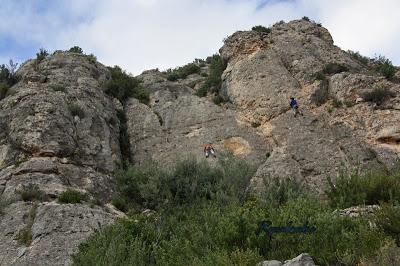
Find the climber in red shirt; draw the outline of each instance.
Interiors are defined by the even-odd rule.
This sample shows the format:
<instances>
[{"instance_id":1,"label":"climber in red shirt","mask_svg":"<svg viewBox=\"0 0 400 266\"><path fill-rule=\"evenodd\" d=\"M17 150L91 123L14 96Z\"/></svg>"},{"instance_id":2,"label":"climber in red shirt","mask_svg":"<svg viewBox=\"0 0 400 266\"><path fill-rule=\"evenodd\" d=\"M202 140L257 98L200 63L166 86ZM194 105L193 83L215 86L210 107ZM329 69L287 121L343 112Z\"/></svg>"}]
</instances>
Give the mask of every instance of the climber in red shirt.
<instances>
[{"instance_id":1,"label":"climber in red shirt","mask_svg":"<svg viewBox=\"0 0 400 266\"><path fill-rule=\"evenodd\" d=\"M215 151L212 145L210 144L212 143L206 143L208 144L204 144L204 152L207 159L211 153L214 157L215 158L216 158Z\"/></svg>"}]
</instances>

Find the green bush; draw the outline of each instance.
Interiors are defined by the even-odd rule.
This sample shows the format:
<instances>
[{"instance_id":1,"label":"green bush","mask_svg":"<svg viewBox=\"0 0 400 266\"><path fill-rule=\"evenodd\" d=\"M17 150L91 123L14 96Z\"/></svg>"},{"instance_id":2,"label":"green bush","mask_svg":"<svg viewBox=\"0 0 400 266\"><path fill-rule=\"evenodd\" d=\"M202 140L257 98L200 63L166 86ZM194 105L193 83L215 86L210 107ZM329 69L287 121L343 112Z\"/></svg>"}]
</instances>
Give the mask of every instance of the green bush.
<instances>
[{"instance_id":1,"label":"green bush","mask_svg":"<svg viewBox=\"0 0 400 266\"><path fill-rule=\"evenodd\" d=\"M297 199L305 194L304 186L298 181L293 178L282 179L278 178L267 178L263 180L264 184L263 191L261 197L263 201L264 201L269 205L275 208L280 206L291 200Z\"/></svg>"},{"instance_id":2,"label":"green bush","mask_svg":"<svg viewBox=\"0 0 400 266\"><path fill-rule=\"evenodd\" d=\"M20 195L23 201L45 201L47 198L46 194L41 190L40 190L38 185L36 184L30 183L27 185L22 185L22 188L17 190L16 189L16 193Z\"/></svg>"},{"instance_id":3,"label":"green bush","mask_svg":"<svg viewBox=\"0 0 400 266\"><path fill-rule=\"evenodd\" d=\"M232 203L223 206L210 202L202 201L162 210L151 216L132 214L129 219L119 221L113 225L106 227L94 234L85 242L80 245L78 251L73 257L73 265L119 265L123 264L134 265L254 265L258 261L275 259L284 260L294 257L303 252L308 252L318 265L355 265L364 257L374 253L389 238L383 232L371 227L366 219L342 217L332 212L328 207L311 197L300 197L295 200L291 200L278 208L272 208L256 201L248 201L243 205ZM277 233L272 235L271 240L265 232L259 231L259 223L264 220L271 220L274 226L287 226L290 220L294 226L302 226L308 222L310 226L316 226L316 231L312 233Z\"/></svg>"},{"instance_id":4,"label":"green bush","mask_svg":"<svg viewBox=\"0 0 400 266\"><path fill-rule=\"evenodd\" d=\"M303 15L302 20L309 21L311 20L306 16L304 16Z\"/></svg>"},{"instance_id":5,"label":"green bush","mask_svg":"<svg viewBox=\"0 0 400 266\"><path fill-rule=\"evenodd\" d=\"M76 103L70 103L69 105L68 103L68 108L70 112L73 117L77 116L81 119L85 117L85 114L82 108Z\"/></svg>"},{"instance_id":6,"label":"green bush","mask_svg":"<svg viewBox=\"0 0 400 266\"><path fill-rule=\"evenodd\" d=\"M364 175L343 173L337 179L335 185L328 177L329 189L326 191L332 207L346 208L351 206L363 204L377 204L381 202L400 202L400 178L398 174L388 174L381 172L371 172Z\"/></svg>"},{"instance_id":7,"label":"green bush","mask_svg":"<svg viewBox=\"0 0 400 266\"><path fill-rule=\"evenodd\" d=\"M81 48L78 46L74 46L72 47L68 50L69 52L83 54L83 52L82 48Z\"/></svg>"},{"instance_id":8,"label":"green bush","mask_svg":"<svg viewBox=\"0 0 400 266\"><path fill-rule=\"evenodd\" d=\"M393 65L391 61L383 56L380 56L374 59L375 64L376 62L375 71L382 75L388 79L392 79L396 72L396 68Z\"/></svg>"},{"instance_id":9,"label":"green bush","mask_svg":"<svg viewBox=\"0 0 400 266\"><path fill-rule=\"evenodd\" d=\"M348 71L349 70L348 67L345 66L341 64L335 63L329 63L324 67L323 72L325 74L334 74Z\"/></svg>"},{"instance_id":10,"label":"green bush","mask_svg":"<svg viewBox=\"0 0 400 266\"><path fill-rule=\"evenodd\" d=\"M271 32L271 29L263 26L261 25L256 26L252 27L252 31L255 31L261 33L267 33L267 34Z\"/></svg>"},{"instance_id":11,"label":"green bush","mask_svg":"<svg viewBox=\"0 0 400 266\"><path fill-rule=\"evenodd\" d=\"M49 87L55 91L59 91L64 92L66 91L66 89L63 85L59 85L55 84L56 85L52 85Z\"/></svg>"},{"instance_id":12,"label":"green bush","mask_svg":"<svg viewBox=\"0 0 400 266\"><path fill-rule=\"evenodd\" d=\"M222 83L222 79L221 77L223 73L227 66L227 63L222 59L220 55L216 54L211 57L207 58L206 62L207 61L210 64L209 71L210 72L206 79L205 83L196 93L197 96L201 97L205 97L209 91L216 93L218 93L221 87Z\"/></svg>"},{"instance_id":13,"label":"green bush","mask_svg":"<svg viewBox=\"0 0 400 266\"><path fill-rule=\"evenodd\" d=\"M94 64L97 62L97 57L93 54L89 54L88 56L87 54L87 58L89 62L89 63Z\"/></svg>"},{"instance_id":14,"label":"green bush","mask_svg":"<svg viewBox=\"0 0 400 266\"><path fill-rule=\"evenodd\" d=\"M148 104L149 100L149 94L144 88L140 86L140 82L135 78L128 74L124 71L118 66L114 66L113 68L109 67L111 75L111 81L107 84L107 88L105 92L109 95L118 99L122 102L125 102L129 97L133 97L138 99L142 103Z\"/></svg>"},{"instance_id":15,"label":"green bush","mask_svg":"<svg viewBox=\"0 0 400 266\"><path fill-rule=\"evenodd\" d=\"M363 258L361 261L360 265L365 266L387 265L395 266L400 265L400 247L394 243L394 241L389 240L385 242L385 244L376 252L375 252L374 256L370 258Z\"/></svg>"},{"instance_id":16,"label":"green bush","mask_svg":"<svg viewBox=\"0 0 400 266\"><path fill-rule=\"evenodd\" d=\"M367 57L362 55L358 52L353 52L355 51L348 50L347 52L351 57L364 65L368 65L368 63L369 63L371 59Z\"/></svg>"},{"instance_id":17,"label":"green bush","mask_svg":"<svg viewBox=\"0 0 400 266\"><path fill-rule=\"evenodd\" d=\"M6 97L8 92L9 88L15 84L19 81L19 77L16 75L16 71L18 64L13 62L13 60L9 60L9 65L5 65L5 64L0 65L0 100Z\"/></svg>"},{"instance_id":18,"label":"green bush","mask_svg":"<svg viewBox=\"0 0 400 266\"><path fill-rule=\"evenodd\" d=\"M19 244L24 245L27 247L32 243L32 227L36 216L37 208L38 207L37 203L34 203L31 208L28 215L25 227L21 229L20 230L17 235L17 240Z\"/></svg>"},{"instance_id":19,"label":"green bush","mask_svg":"<svg viewBox=\"0 0 400 266\"><path fill-rule=\"evenodd\" d=\"M326 77L324 73L320 71L315 74L315 79L318 80L322 80L320 81L326 80Z\"/></svg>"},{"instance_id":20,"label":"green bush","mask_svg":"<svg viewBox=\"0 0 400 266\"><path fill-rule=\"evenodd\" d=\"M127 123L127 119L124 111L122 110L117 110L117 117L119 121L119 144L121 152L122 158L122 169L126 169L128 165L132 162L131 154L131 150L128 132L126 131L128 130Z\"/></svg>"},{"instance_id":21,"label":"green bush","mask_svg":"<svg viewBox=\"0 0 400 266\"><path fill-rule=\"evenodd\" d=\"M189 63L187 65L173 69L169 69L165 72L167 75L167 79L171 81L175 81L179 79L183 79L192 74L196 73L200 73L201 69L200 66L194 63Z\"/></svg>"},{"instance_id":22,"label":"green bush","mask_svg":"<svg viewBox=\"0 0 400 266\"><path fill-rule=\"evenodd\" d=\"M379 105L383 103L386 100L392 97L395 97L395 93L390 90L386 88L376 88L372 90L372 91L364 93L362 96L365 101L373 102Z\"/></svg>"},{"instance_id":23,"label":"green bush","mask_svg":"<svg viewBox=\"0 0 400 266\"><path fill-rule=\"evenodd\" d=\"M37 53L36 54L36 64L38 64L42 61L49 55L48 51L43 48L40 48L39 52Z\"/></svg>"},{"instance_id":24,"label":"green bush","mask_svg":"<svg viewBox=\"0 0 400 266\"><path fill-rule=\"evenodd\" d=\"M62 192L58 197L58 201L61 203L65 204L69 203L74 204L81 203L82 201L86 201L88 198L87 194L80 192L76 190L71 189L67 189L67 190Z\"/></svg>"},{"instance_id":25,"label":"green bush","mask_svg":"<svg viewBox=\"0 0 400 266\"><path fill-rule=\"evenodd\" d=\"M198 161L193 158L186 159L178 162L174 167L168 170L159 168L155 163L146 163L141 166L132 166L125 170L118 170L115 175L119 196L115 199L116 207L123 211L139 206L146 208L153 208L157 209L166 206L171 206L180 205L200 200L217 200L223 202L234 200L244 200L245 196L245 192L250 179L255 170L243 160L237 159L228 154L220 154L220 158L216 167L211 167L204 161Z\"/></svg>"},{"instance_id":26,"label":"green bush","mask_svg":"<svg viewBox=\"0 0 400 266\"><path fill-rule=\"evenodd\" d=\"M395 240L396 244L400 247L400 206L398 206L387 204L382 204L380 209L375 213L375 222L378 228L379 228L389 235Z\"/></svg>"}]
</instances>

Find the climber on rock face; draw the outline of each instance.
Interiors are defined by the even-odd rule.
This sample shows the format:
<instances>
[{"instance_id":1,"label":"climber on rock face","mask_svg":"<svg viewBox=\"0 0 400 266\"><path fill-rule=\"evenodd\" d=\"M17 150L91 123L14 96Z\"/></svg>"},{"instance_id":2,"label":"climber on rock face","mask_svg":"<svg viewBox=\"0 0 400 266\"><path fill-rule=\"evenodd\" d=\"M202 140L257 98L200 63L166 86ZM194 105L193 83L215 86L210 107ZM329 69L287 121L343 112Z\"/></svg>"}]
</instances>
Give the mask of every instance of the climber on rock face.
<instances>
[{"instance_id":1,"label":"climber on rock face","mask_svg":"<svg viewBox=\"0 0 400 266\"><path fill-rule=\"evenodd\" d=\"M294 113L294 117L298 116L296 115L299 114L303 116L303 114L299 109L298 104L294 97L291 97L290 106L292 109Z\"/></svg>"},{"instance_id":2,"label":"climber on rock face","mask_svg":"<svg viewBox=\"0 0 400 266\"><path fill-rule=\"evenodd\" d=\"M210 144L212 143L208 143L204 145L204 152L207 159L211 153L214 157L215 158L216 158L215 151L212 145Z\"/></svg>"}]
</instances>

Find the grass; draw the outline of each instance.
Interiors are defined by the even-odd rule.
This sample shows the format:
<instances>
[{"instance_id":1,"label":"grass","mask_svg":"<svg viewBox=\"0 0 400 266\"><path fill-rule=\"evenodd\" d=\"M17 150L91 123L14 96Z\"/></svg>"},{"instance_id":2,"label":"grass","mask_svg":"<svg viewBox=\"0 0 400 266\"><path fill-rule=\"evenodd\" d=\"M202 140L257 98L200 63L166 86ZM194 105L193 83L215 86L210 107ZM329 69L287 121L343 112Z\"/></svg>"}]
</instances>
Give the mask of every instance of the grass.
<instances>
[{"instance_id":1,"label":"grass","mask_svg":"<svg viewBox=\"0 0 400 266\"><path fill-rule=\"evenodd\" d=\"M40 190L38 185L37 184L29 183L31 184L23 185L22 184L22 188L17 190L16 189L16 193L20 195L23 201L44 201L47 199L47 195L41 190Z\"/></svg>"},{"instance_id":2,"label":"grass","mask_svg":"<svg viewBox=\"0 0 400 266\"><path fill-rule=\"evenodd\" d=\"M67 189L67 190L61 193L60 194L58 197L58 202L65 204L69 204L67 203L74 204L81 203L82 201L86 201L88 198L87 194L81 192L76 190L71 189Z\"/></svg>"}]
</instances>

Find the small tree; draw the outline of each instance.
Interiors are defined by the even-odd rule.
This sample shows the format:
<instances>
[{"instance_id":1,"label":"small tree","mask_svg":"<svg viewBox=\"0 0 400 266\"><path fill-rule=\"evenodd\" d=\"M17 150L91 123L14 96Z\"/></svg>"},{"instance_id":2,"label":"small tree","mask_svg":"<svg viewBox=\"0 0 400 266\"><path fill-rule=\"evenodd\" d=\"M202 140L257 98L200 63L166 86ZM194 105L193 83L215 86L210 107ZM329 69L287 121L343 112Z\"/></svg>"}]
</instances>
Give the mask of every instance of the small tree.
<instances>
[{"instance_id":1,"label":"small tree","mask_svg":"<svg viewBox=\"0 0 400 266\"><path fill-rule=\"evenodd\" d=\"M43 48L40 48L40 51L37 53L36 54L37 58L36 56L36 62L39 63L43 60L49 55L48 51Z\"/></svg>"},{"instance_id":2,"label":"small tree","mask_svg":"<svg viewBox=\"0 0 400 266\"><path fill-rule=\"evenodd\" d=\"M70 48L69 51L70 52L76 53L83 54L83 52L82 48L81 48L78 46L74 46Z\"/></svg>"},{"instance_id":3,"label":"small tree","mask_svg":"<svg viewBox=\"0 0 400 266\"><path fill-rule=\"evenodd\" d=\"M378 56L378 57L374 59L374 60L377 64L375 68L375 71L379 73L385 77L385 78L390 79L395 75L396 69L393 65L391 61L383 56Z\"/></svg>"}]
</instances>

